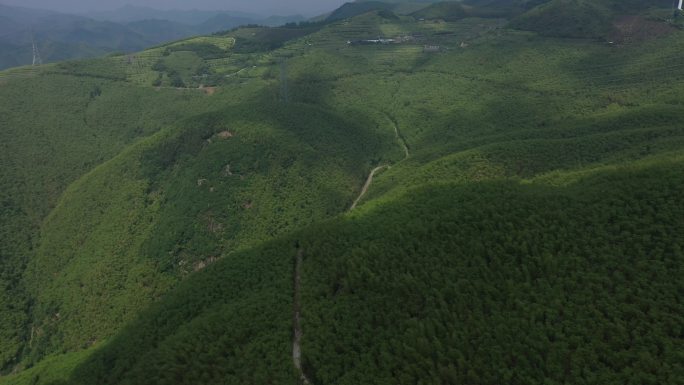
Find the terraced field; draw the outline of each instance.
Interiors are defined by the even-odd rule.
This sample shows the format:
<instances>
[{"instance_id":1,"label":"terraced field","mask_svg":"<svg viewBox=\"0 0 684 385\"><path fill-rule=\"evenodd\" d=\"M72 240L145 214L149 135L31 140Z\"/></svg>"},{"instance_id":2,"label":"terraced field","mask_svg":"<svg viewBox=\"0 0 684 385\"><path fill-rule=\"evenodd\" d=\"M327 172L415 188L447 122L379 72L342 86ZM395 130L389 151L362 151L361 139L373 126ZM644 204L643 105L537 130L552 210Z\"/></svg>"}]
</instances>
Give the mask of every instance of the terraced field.
<instances>
[{"instance_id":1,"label":"terraced field","mask_svg":"<svg viewBox=\"0 0 684 385\"><path fill-rule=\"evenodd\" d=\"M201 37L196 37L179 41L177 42L166 45L167 48L171 48L180 46L185 45L201 45L206 44L215 46L223 50L227 50L231 48L235 45L235 38L231 37L221 36L199 36Z\"/></svg>"}]
</instances>

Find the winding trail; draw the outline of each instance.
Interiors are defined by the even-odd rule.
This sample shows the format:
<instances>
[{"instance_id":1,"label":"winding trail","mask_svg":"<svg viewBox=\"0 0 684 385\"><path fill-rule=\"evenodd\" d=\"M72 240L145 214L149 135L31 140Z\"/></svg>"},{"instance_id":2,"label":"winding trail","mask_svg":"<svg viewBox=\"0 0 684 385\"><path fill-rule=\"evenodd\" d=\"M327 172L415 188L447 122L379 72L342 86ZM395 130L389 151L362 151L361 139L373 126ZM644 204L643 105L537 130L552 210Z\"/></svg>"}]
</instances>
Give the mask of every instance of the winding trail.
<instances>
[{"instance_id":1,"label":"winding trail","mask_svg":"<svg viewBox=\"0 0 684 385\"><path fill-rule=\"evenodd\" d=\"M293 331L292 354L293 362L295 367L299 372L301 384L310 385L311 383L303 371L301 361L301 340L303 335L301 325L301 273L303 258L303 250L299 249L297 253L295 264L294 285L294 308Z\"/></svg>"},{"instance_id":2,"label":"winding trail","mask_svg":"<svg viewBox=\"0 0 684 385\"><path fill-rule=\"evenodd\" d=\"M297 252L294 269L294 301L293 330L292 353L293 363L299 374L301 384L306 385L311 385L311 382L303 371L301 359L302 357L301 346L301 342L303 335L301 324L301 273L303 261L303 249L299 248ZM348 211L354 210L360 201L367 192L373 181L374 176L380 171L386 168L390 168L390 165L385 164L374 168L370 173L360 193ZM387 117L392 123L396 138L403 148L405 155L403 161L409 158L410 154L409 149L404 139L400 134L396 123L388 114Z\"/></svg>"},{"instance_id":3,"label":"winding trail","mask_svg":"<svg viewBox=\"0 0 684 385\"><path fill-rule=\"evenodd\" d=\"M411 156L410 155L409 149L404 138L400 135L398 127L396 123L392 118L388 116L388 118L392 123L394 129L395 135L397 139L400 143L404 151L405 155L404 159L402 161L407 159Z\"/></svg>"},{"instance_id":4,"label":"winding trail","mask_svg":"<svg viewBox=\"0 0 684 385\"><path fill-rule=\"evenodd\" d=\"M376 173L380 171L385 168L390 168L390 165L382 165L373 169L369 175L359 195L350 207L349 212L355 209L360 201L367 192L371 184ZM388 121L389 119L392 124L396 138L404 150L405 156L401 161L404 161L410 157L409 149L404 138L400 135L398 127L395 121L387 114Z\"/></svg>"},{"instance_id":5,"label":"winding trail","mask_svg":"<svg viewBox=\"0 0 684 385\"><path fill-rule=\"evenodd\" d=\"M225 75L225 78L228 78L239 75L242 72L248 69L251 67L247 66L249 67L245 67L233 73L232 73ZM256 68L256 66L254 66L250 68L253 68Z\"/></svg>"},{"instance_id":6,"label":"winding trail","mask_svg":"<svg viewBox=\"0 0 684 385\"><path fill-rule=\"evenodd\" d=\"M385 168L389 168L389 165L383 165L377 167L372 170L367 179L359 195L353 203L349 210L349 211L354 210L364 195L365 195L369 188L372 183L374 177L376 173Z\"/></svg>"}]
</instances>

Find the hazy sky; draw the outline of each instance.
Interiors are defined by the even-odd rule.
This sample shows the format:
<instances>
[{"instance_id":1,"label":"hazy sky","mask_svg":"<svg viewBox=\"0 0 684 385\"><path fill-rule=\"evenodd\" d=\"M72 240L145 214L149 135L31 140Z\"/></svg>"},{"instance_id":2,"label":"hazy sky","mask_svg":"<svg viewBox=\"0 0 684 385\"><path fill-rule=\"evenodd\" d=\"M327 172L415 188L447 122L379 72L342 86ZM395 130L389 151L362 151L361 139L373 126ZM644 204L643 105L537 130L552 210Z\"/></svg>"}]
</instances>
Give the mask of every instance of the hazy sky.
<instances>
[{"instance_id":1,"label":"hazy sky","mask_svg":"<svg viewBox=\"0 0 684 385\"><path fill-rule=\"evenodd\" d=\"M95 10L107 10L117 8L127 4L133 4L137 6L145 6L162 9L189 9L232 10L273 14L299 13L309 15L321 13L331 10L344 3L346 0L136 0L10 0L0 0L1 4L56 10L71 13L82 13Z\"/></svg>"}]
</instances>

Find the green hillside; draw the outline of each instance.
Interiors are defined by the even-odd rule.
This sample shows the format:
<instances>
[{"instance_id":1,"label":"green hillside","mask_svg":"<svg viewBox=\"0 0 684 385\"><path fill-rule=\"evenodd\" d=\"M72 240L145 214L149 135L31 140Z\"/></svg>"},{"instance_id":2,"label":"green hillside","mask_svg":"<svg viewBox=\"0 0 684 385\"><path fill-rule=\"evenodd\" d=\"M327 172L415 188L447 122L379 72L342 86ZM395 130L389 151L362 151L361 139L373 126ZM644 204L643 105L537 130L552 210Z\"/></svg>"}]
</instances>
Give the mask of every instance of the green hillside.
<instances>
[{"instance_id":1,"label":"green hillside","mask_svg":"<svg viewBox=\"0 0 684 385\"><path fill-rule=\"evenodd\" d=\"M587 38L597 38L606 36L612 31L611 16L610 10L599 2L572 0L556 0L543 5L522 16L515 21L513 25L521 29L536 31L546 35L553 36Z\"/></svg>"},{"instance_id":2,"label":"green hillside","mask_svg":"<svg viewBox=\"0 0 684 385\"><path fill-rule=\"evenodd\" d=\"M420 10L411 15L418 18L435 19L441 19L449 21L454 21L465 18L468 14L465 7L459 2L440 2Z\"/></svg>"},{"instance_id":3,"label":"green hillside","mask_svg":"<svg viewBox=\"0 0 684 385\"><path fill-rule=\"evenodd\" d=\"M618 26L614 24L620 16L638 13L653 8L668 9L671 5L669 1L663 0L648 2L637 0L626 1L610 0L593 1L577 0L552 0L535 8L513 20L512 26L516 28L538 32L543 35L550 36L580 38L606 38L617 32Z\"/></svg>"},{"instance_id":4,"label":"green hillside","mask_svg":"<svg viewBox=\"0 0 684 385\"><path fill-rule=\"evenodd\" d=\"M434 3L438 3L438 0L385 0L381 1L371 0L356 0L356 1L345 3L339 8L330 13L327 17L327 21L336 21L357 16L374 11L382 11L391 12L397 15L407 15L428 7Z\"/></svg>"},{"instance_id":5,"label":"green hillside","mask_svg":"<svg viewBox=\"0 0 684 385\"><path fill-rule=\"evenodd\" d=\"M379 1L366 1L362 2L346 3L328 16L327 21L335 21L349 18L373 11L391 11L396 5Z\"/></svg>"},{"instance_id":6,"label":"green hillside","mask_svg":"<svg viewBox=\"0 0 684 385\"><path fill-rule=\"evenodd\" d=\"M0 70L31 64L33 60L33 42L35 44L42 62L51 63L68 60L97 57L110 53L133 52L157 45L201 34L210 34L234 28L241 25L256 24L274 26L302 20L302 16L272 16L267 18L240 16L225 12L189 10L185 11L165 11L129 6L109 12L93 13L94 19L83 16L0 4Z\"/></svg>"},{"instance_id":7,"label":"green hillside","mask_svg":"<svg viewBox=\"0 0 684 385\"><path fill-rule=\"evenodd\" d=\"M18 301L25 286L19 279L21 271L33 254L36 240L44 218L57 204L65 188L97 165L111 158L137 139L152 134L179 117L176 108L187 103L187 99L167 92L159 93L152 89L132 88L104 79L52 75L48 77L26 72L27 77L14 79L0 86L0 98L4 101L0 109L1 142L0 161L2 168L0 175L0 226L3 241L0 247L3 284L2 303L3 319L14 319L13 325L2 329L2 366L7 365L22 347L22 341L29 337L24 313L28 304ZM151 98L170 107L169 111L156 111L149 109Z\"/></svg>"},{"instance_id":8,"label":"green hillside","mask_svg":"<svg viewBox=\"0 0 684 385\"><path fill-rule=\"evenodd\" d=\"M426 186L399 199L374 205L358 213L231 257L192 277L79 367L67 383L79 384L210 383L297 383L287 360L292 289L288 278L298 246L305 253L303 294L306 365L309 377L317 383L413 383L420 380L432 383L542 383L584 382L600 379L602 383L624 383L635 375L639 382L674 383L682 369L677 346L681 341L682 306L663 294L681 291L682 200L672 200L684 186L681 157L670 161L656 160L626 168L600 170L556 187L544 180L528 184L500 182L468 187L460 185ZM649 330L629 342L630 330ZM640 259L634 250L650 250L648 259ZM601 351L601 364L587 369ZM631 298L639 299L628 307L623 304Z\"/></svg>"},{"instance_id":9,"label":"green hillside","mask_svg":"<svg viewBox=\"0 0 684 385\"><path fill-rule=\"evenodd\" d=\"M684 287L684 129L681 123L684 76L679 69L684 33L672 22L653 16L669 13L669 5L578 1L504 2L505 12L481 0L429 5L410 15L388 12L397 4L347 3L327 21L272 28L254 26L180 41L133 54L0 71L0 280L0 353L0 384L473 384L677 384L683 376Z\"/></svg>"},{"instance_id":10,"label":"green hillside","mask_svg":"<svg viewBox=\"0 0 684 385\"><path fill-rule=\"evenodd\" d=\"M512 1L451 1L437 2L411 13L414 18L432 20L455 21L466 18L510 18L522 13L531 6L530 2Z\"/></svg>"}]
</instances>

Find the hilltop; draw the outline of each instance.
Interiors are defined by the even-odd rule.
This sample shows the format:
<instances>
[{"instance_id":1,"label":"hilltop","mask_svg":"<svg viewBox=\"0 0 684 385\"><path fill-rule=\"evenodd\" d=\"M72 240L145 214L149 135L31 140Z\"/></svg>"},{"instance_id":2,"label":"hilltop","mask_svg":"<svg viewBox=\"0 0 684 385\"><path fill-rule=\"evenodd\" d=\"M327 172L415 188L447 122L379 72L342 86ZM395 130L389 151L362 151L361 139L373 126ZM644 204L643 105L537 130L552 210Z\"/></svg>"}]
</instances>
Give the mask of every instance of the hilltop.
<instances>
[{"instance_id":1,"label":"hilltop","mask_svg":"<svg viewBox=\"0 0 684 385\"><path fill-rule=\"evenodd\" d=\"M671 3L666 0L647 2L635 0L631 1L604 0L600 1L568 0L552 0L532 9L514 20L512 25L520 29L534 31L546 36L553 36L573 38L606 38L619 32L620 17L631 15L640 14L643 18L659 16L661 18L671 17ZM645 11L650 10L661 10L652 15ZM650 25L641 28L654 27Z\"/></svg>"},{"instance_id":2,"label":"hilltop","mask_svg":"<svg viewBox=\"0 0 684 385\"><path fill-rule=\"evenodd\" d=\"M684 270L684 133L681 123L684 75L677 70L684 42L678 20L672 20L671 4L566 1L507 1L498 10L493 1L473 0L460 3L350 3L331 13L327 20L270 27L252 25L157 46L140 52L0 71L0 248L0 313L7 322L0 325L0 384L298 384L304 378L312 384L500 384L633 383L676 384L684 372L681 360ZM623 29L627 20L639 24L639 34Z\"/></svg>"}]
</instances>

